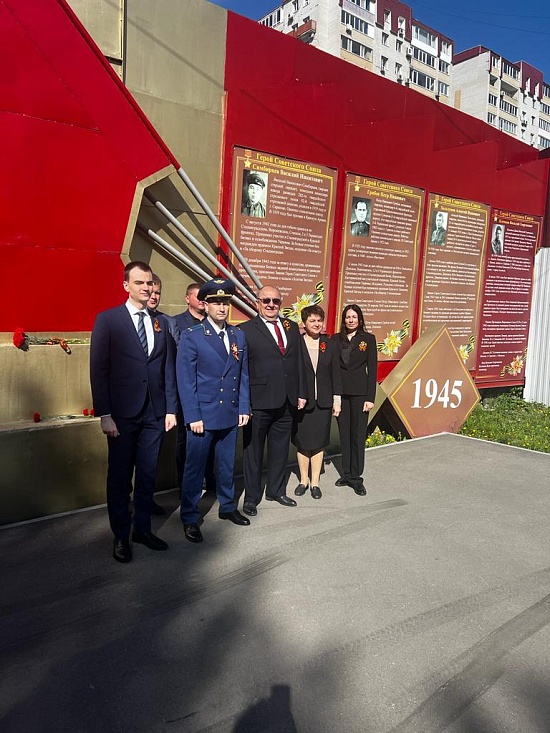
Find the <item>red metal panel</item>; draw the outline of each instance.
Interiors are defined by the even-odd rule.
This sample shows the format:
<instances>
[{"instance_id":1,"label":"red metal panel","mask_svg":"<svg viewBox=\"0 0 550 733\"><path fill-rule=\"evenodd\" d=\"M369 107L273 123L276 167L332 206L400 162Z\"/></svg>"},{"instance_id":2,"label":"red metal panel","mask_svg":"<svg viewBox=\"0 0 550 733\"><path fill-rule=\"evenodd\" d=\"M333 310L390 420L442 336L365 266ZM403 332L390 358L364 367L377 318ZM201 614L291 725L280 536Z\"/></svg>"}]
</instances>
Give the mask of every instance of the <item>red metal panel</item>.
<instances>
[{"instance_id":1,"label":"red metal panel","mask_svg":"<svg viewBox=\"0 0 550 733\"><path fill-rule=\"evenodd\" d=\"M120 301L122 273L121 252L138 182L176 162L84 29L63 0L0 0L0 43L2 63L0 130L4 142L0 180L0 248L13 276L7 280L6 301L16 306L0 313L0 331L10 331L19 325L28 331L62 332L91 329L96 312ZM21 276L29 285L22 298Z\"/></svg>"}]
</instances>

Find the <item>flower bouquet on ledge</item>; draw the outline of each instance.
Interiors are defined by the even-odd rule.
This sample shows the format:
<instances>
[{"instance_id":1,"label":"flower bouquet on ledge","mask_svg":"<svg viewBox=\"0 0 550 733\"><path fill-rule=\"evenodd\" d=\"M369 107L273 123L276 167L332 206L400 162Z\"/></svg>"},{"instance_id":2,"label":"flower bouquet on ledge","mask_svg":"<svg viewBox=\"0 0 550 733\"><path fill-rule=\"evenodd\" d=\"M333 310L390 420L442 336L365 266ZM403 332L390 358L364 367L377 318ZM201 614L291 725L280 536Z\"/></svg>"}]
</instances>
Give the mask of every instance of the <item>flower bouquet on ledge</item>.
<instances>
[{"instance_id":1,"label":"flower bouquet on ledge","mask_svg":"<svg viewBox=\"0 0 550 733\"><path fill-rule=\"evenodd\" d=\"M68 354L73 353L69 344L89 344L91 339L65 339L57 337L38 337L24 332L22 328L17 328L14 332L13 343L17 348L23 351L29 351L30 345L59 345Z\"/></svg>"}]
</instances>

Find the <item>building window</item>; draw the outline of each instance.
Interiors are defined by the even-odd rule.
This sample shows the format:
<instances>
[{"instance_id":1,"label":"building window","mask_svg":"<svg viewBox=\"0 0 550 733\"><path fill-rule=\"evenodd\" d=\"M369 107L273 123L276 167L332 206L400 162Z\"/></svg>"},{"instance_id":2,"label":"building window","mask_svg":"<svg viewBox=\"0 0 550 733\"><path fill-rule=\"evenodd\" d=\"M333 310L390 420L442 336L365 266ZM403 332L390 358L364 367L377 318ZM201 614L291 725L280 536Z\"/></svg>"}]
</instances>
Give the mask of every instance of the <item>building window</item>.
<instances>
[{"instance_id":1,"label":"building window","mask_svg":"<svg viewBox=\"0 0 550 733\"><path fill-rule=\"evenodd\" d=\"M414 58L420 62L433 68L435 68L436 64L436 58L424 51L414 46L414 53L413 51Z\"/></svg>"},{"instance_id":2,"label":"building window","mask_svg":"<svg viewBox=\"0 0 550 733\"><path fill-rule=\"evenodd\" d=\"M509 63L503 60L502 67L502 72L515 79L519 79L519 71L516 67Z\"/></svg>"},{"instance_id":3,"label":"building window","mask_svg":"<svg viewBox=\"0 0 550 733\"><path fill-rule=\"evenodd\" d=\"M402 76L402 64L398 63L395 63L395 75L398 77Z\"/></svg>"},{"instance_id":4,"label":"building window","mask_svg":"<svg viewBox=\"0 0 550 733\"><path fill-rule=\"evenodd\" d=\"M346 36L341 36L341 48L346 51L363 59L370 61L372 57L372 50L364 45Z\"/></svg>"},{"instance_id":5,"label":"building window","mask_svg":"<svg viewBox=\"0 0 550 733\"><path fill-rule=\"evenodd\" d=\"M497 117L496 114L489 112L487 116L487 120L489 124L495 125Z\"/></svg>"},{"instance_id":6,"label":"building window","mask_svg":"<svg viewBox=\"0 0 550 733\"><path fill-rule=\"evenodd\" d=\"M299 8L299 0L293 0L293 8L294 12L297 12Z\"/></svg>"},{"instance_id":7,"label":"building window","mask_svg":"<svg viewBox=\"0 0 550 733\"><path fill-rule=\"evenodd\" d=\"M449 96L449 85L439 80L438 85L438 93L441 95L445 96Z\"/></svg>"},{"instance_id":8,"label":"building window","mask_svg":"<svg viewBox=\"0 0 550 733\"><path fill-rule=\"evenodd\" d=\"M550 132L550 122L547 121L543 119L539 119L539 128L547 132Z\"/></svg>"},{"instance_id":9,"label":"building window","mask_svg":"<svg viewBox=\"0 0 550 733\"><path fill-rule=\"evenodd\" d=\"M427 45L433 48L437 48L437 37L433 34L426 30L415 25L413 25L413 35L414 39Z\"/></svg>"},{"instance_id":10,"label":"building window","mask_svg":"<svg viewBox=\"0 0 550 733\"><path fill-rule=\"evenodd\" d=\"M448 75L450 72L450 64L446 62L441 59L439 59L439 70L440 72Z\"/></svg>"},{"instance_id":11,"label":"building window","mask_svg":"<svg viewBox=\"0 0 550 733\"><path fill-rule=\"evenodd\" d=\"M389 39L389 35L386 33L382 33L382 43L384 46L388 46Z\"/></svg>"},{"instance_id":12,"label":"building window","mask_svg":"<svg viewBox=\"0 0 550 733\"><path fill-rule=\"evenodd\" d=\"M430 91L435 91L435 79L415 69L410 69L410 81L416 85L424 88Z\"/></svg>"},{"instance_id":13,"label":"building window","mask_svg":"<svg viewBox=\"0 0 550 733\"><path fill-rule=\"evenodd\" d=\"M550 98L550 86L546 84L543 84L543 96L548 97Z\"/></svg>"},{"instance_id":14,"label":"building window","mask_svg":"<svg viewBox=\"0 0 550 733\"><path fill-rule=\"evenodd\" d=\"M491 93L489 93L488 97L488 101L489 105L494 106L496 107L497 105L498 100L497 96Z\"/></svg>"},{"instance_id":15,"label":"building window","mask_svg":"<svg viewBox=\"0 0 550 733\"><path fill-rule=\"evenodd\" d=\"M387 71L388 65L388 58L381 56L381 61L380 66L381 72L385 73Z\"/></svg>"},{"instance_id":16,"label":"building window","mask_svg":"<svg viewBox=\"0 0 550 733\"><path fill-rule=\"evenodd\" d=\"M370 0L351 0L349 1L364 9L368 11L370 10Z\"/></svg>"},{"instance_id":17,"label":"building window","mask_svg":"<svg viewBox=\"0 0 550 733\"><path fill-rule=\"evenodd\" d=\"M385 10L384 13L384 24L386 25L391 23L391 11L389 10Z\"/></svg>"},{"instance_id":18,"label":"building window","mask_svg":"<svg viewBox=\"0 0 550 733\"><path fill-rule=\"evenodd\" d=\"M516 117L518 113L518 108L514 105L504 99L500 99L500 109L505 112Z\"/></svg>"},{"instance_id":19,"label":"building window","mask_svg":"<svg viewBox=\"0 0 550 733\"><path fill-rule=\"evenodd\" d=\"M499 123L500 130L509 133L516 135L517 133L517 125L503 118L500 118Z\"/></svg>"},{"instance_id":20,"label":"building window","mask_svg":"<svg viewBox=\"0 0 550 733\"><path fill-rule=\"evenodd\" d=\"M445 56L451 56L452 54L452 49L451 44L450 44L446 41L442 40L441 43L441 54Z\"/></svg>"},{"instance_id":21,"label":"building window","mask_svg":"<svg viewBox=\"0 0 550 733\"><path fill-rule=\"evenodd\" d=\"M350 26L357 31L362 33L368 35L368 23L364 21L356 16L350 13L341 10L341 23L347 26Z\"/></svg>"},{"instance_id":22,"label":"building window","mask_svg":"<svg viewBox=\"0 0 550 733\"><path fill-rule=\"evenodd\" d=\"M550 105L541 102L540 108L543 113L550 116Z\"/></svg>"},{"instance_id":23,"label":"building window","mask_svg":"<svg viewBox=\"0 0 550 733\"><path fill-rule=\"evenodd\" d=\"M396 51L400 53L402 52L402 48L403 44L402 41L398 40L396 40Z\"/></svg>"},{"instance_id":24,"label":"building window","mask_svg":"<svg viewBox=\"0 0 550 733\"><path fill-rule=\"evenodd\" d=\"M550 146L550 139L548 139L542 136L539 136L538 141L539 139L539 147L543 149L549 148Z\"/></svg>"}]
</instances>

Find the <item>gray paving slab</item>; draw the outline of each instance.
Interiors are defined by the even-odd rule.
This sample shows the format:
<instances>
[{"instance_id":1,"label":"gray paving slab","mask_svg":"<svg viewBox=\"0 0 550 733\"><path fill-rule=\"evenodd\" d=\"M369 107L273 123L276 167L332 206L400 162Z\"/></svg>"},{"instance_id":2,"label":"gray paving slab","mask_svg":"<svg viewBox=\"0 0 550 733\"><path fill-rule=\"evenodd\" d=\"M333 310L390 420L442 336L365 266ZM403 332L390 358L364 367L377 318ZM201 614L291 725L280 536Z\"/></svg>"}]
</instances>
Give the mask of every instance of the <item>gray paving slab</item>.
<instances>
[{"instance_id":1,"label":"gray paving slab","mask_svg":"<svg viewBox=\"0 0 550 733\"><path fill-rule=\"evenodd\" d=\"M159 497L170 513L156 521L156 532L171 544L168 553L155 553L137 545L131 565L114 563L104 508L1 529L2 593L0 616L0 728L3 733L61 732L318 733L483 733L550 731L550 565L549 490L550 456L452 435L441 435L367 451L367 498L333 485L338 475L334 465L326 466L320 502L305 495L294 509L263 503L248 529L218 520L216 505L205 502L204 544L196 546L183 539L175 492ZM298 482L291 476L288 493Z\"/></svg>"}]
</instances>

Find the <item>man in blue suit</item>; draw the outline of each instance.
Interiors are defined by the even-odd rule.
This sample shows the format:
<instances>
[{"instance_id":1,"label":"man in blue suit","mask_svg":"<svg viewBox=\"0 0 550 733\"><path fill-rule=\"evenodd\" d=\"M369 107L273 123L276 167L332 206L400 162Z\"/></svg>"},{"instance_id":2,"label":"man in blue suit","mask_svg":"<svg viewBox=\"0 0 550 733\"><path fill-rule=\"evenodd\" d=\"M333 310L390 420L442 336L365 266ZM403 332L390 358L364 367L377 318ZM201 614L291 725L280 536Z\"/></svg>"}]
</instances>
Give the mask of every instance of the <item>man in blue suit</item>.
<instances>
[{"instance_id":1,"label":"man in blue suit","mask_svg":"<svg viewBox=\"0 0 550 733\"><path fill-rule=\"evenodd\" d=\"M114 535L113 556L117 561L127 563L133 558L130 540L131 520L129 506L134 472L134 511L132 540L154 550L167 550L169 545L151 533L151 509L159 450L163 434L176 425L177 391L175 376L175 346L164 317L150 314L146 307L153 287L153 276L148 264L134 260L125 266L123 287L128 294L127 303L98 314L92 333L90 356L91 387L95 414L101 417L101 429L107 435L108 447L107 500L110 525Z\"/></svg>"},{"instance_id":2,"label":"man in blue suit","mask_svg":"<svg viewBox=\"0 0 550 733\"><path fill-rule=\"evenodd\" d=\"M187 286L185 298L188 307L186 311L174 316L178 334L176 341L178 344L180 333L202 322L206 314L206 304L197 297L201 287L199 283L194 282ZM176 452L176 459L179 485L182 486L186 456L186 427L183 413L181 409L178 413L178 430ZM211 492L216 492L216 485L214 471L213 449L210 458L207 462L205 477L205 490Z\"/></svg>"},{"instance_id":3,"label":"man in blue suit","mask_svg":"<svg viewBox=\"0 0 550 733\"><path fill-rule=\"evenodd\" d=\"M226 323L230 300L235 291L232 283L228 280L217 279L205 283L198 292L198 300L206 302L206 317L203 322L181 333L177 357L177 380L180 399L184 409L187 432L187 451L181 495L180 512L186 538L193 543L202 542L203 537L199 527L200 513L198 507L206 468L212 446L214 446L216 465L216 487L219 504L219 517L240 525L247 525L251 522L237 510L233 475L238 428L248 424L250 408L247 343L242 332Z\"/></svg>"}]
</instances>

